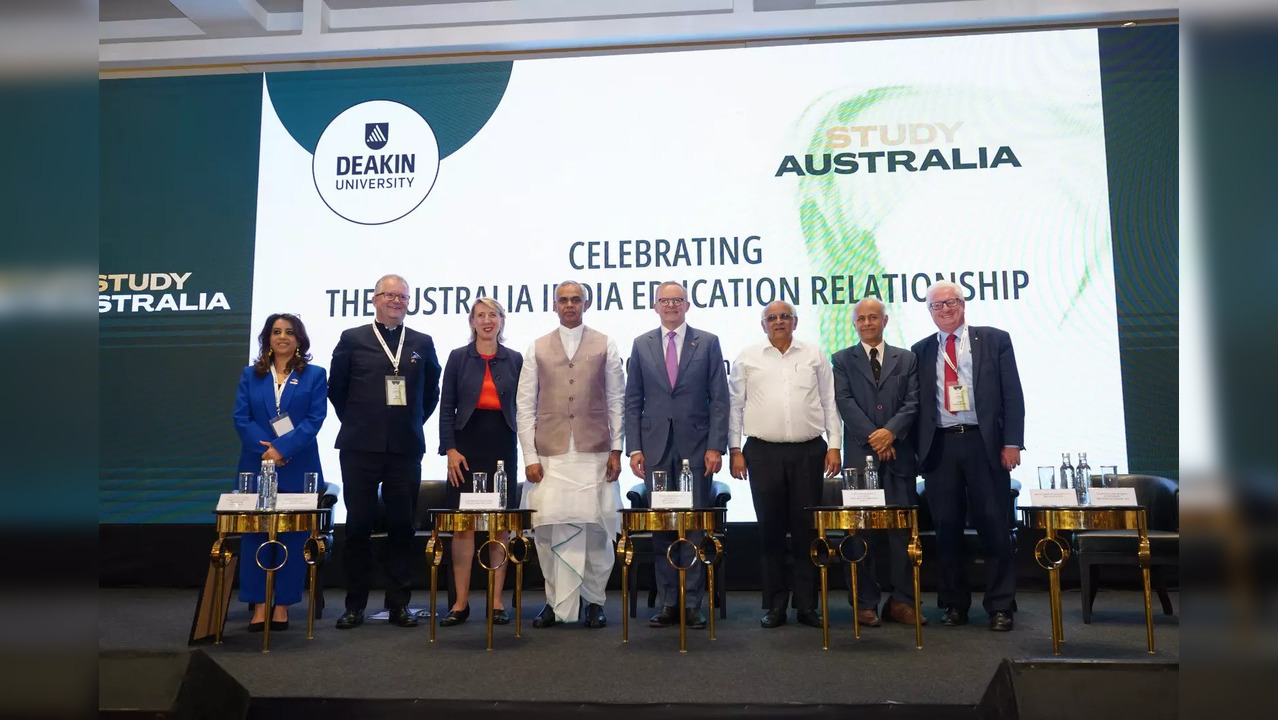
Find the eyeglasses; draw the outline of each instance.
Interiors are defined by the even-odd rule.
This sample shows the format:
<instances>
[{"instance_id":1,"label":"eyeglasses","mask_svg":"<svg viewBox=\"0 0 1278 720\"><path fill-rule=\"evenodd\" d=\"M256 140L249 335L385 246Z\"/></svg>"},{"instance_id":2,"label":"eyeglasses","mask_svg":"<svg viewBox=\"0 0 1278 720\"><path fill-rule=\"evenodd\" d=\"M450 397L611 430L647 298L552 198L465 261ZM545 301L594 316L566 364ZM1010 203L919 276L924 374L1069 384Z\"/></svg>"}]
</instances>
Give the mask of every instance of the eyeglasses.
<instances>
[{"instance_id":1,"label":"eyeglasses","mask_svg":"<svg viewBox=\"0 0 1278 720\"><path fill-rule=\"evenodd\" d=\"M667 307L677 307L681 305L686 301L682 298L661 298L656 301L661 305Z\"/></svg>"},{"instance_id":2,"label":"eyeglasses","mask_svg":"<svg viewBox=\"0 0 1278 720\"><path fill-rule=\"evenodd\" d=\"M957 298L952 298L942 301L938 301L929 303L928 306L932 311L938 311L944 308L952 308L960 305L963 301Z\"/></svg>"},{"instance_id":3,"label":"eyeglasses","mask_svg":"<svg viewBox=\"0 0 1278 720\"><path fill-rule=\"evenodd\" d=\"M777 320L788 321L795 317L789 313L782 313L780 314L773 314L765 316L765 321L769 323L776 322Z\"/></svg>"},{"instance_id":4,"label":"eyeglasses","mask_svg":"<svg viewBox=\"0 0 1278 720\"><path fill-rule=\"evenodd\" d=\"M410 298L406 295L386 292L375 293L375 297L380 296L385 298L389 301L397 301L403 303L407 303Z\"/></svg>"}]
</instances>

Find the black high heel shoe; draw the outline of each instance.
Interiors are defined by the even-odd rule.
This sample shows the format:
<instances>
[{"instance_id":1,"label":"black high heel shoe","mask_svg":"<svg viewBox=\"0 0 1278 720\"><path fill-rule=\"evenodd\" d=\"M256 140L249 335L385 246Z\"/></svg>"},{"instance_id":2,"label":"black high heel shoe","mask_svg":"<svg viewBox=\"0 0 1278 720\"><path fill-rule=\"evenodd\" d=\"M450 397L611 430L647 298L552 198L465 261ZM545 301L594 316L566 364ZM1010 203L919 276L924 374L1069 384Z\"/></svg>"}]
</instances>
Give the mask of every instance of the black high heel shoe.
<instances>
[{"instance_id":1,"label":"black high heel shoe","mask_svg":"<svg viewBox=\"0 0 1278 720\"><path fill-rule=\"evenodd\" d=\"M469 605L459 611L453 610L440 619L439 624L442 627L449 627L458 625L465 622L468 618L470 613Z\"/></svg>"}]
</instances>

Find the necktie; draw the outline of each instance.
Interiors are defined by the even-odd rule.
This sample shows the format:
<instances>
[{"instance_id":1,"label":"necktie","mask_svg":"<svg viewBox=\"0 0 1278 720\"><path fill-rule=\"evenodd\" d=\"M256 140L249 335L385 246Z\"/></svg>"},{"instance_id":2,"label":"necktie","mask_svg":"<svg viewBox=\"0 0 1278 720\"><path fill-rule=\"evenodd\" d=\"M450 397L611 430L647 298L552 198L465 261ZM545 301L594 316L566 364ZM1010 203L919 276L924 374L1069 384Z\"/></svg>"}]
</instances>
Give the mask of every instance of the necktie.
<instances>
[{"instance_id":1,"label":"necktie","mask_svg":"<svg viewBox=\"0 0 1278 720\"><path fill-rule=\"evenodd\" d=\"M676 332L672 331L667 333L668 341L665 356L665 363L669 381L673 390L677 378L678 370L678 363L677 348L675 343L676 337Z\"/></svg>"},{"instance_id":2,"label":"necktie","mask_svg":"<svg viewBox=\"0 0 1278 720\"><path fill-rule=\"evenodd\" d=\"M949 386L958 384L956 348L956 334L950 334L947 339L946 343L945 352L949 361L945 363L944 383L946 387L944 392L945 406L946 410L952 412L950 405Z\"/></svg>"},{"instance_id":3,"label":"necktie","mask_svg":"<svg viewBox=\"0 0 1278 720\"><path fill-rule=\"evenodd\" d=\"M878 348L871 348L869 354L870 362L870 366L873 372L874 378L876 383L880 381L881 364L878 358Z\"/></svg>"}]
</instances>

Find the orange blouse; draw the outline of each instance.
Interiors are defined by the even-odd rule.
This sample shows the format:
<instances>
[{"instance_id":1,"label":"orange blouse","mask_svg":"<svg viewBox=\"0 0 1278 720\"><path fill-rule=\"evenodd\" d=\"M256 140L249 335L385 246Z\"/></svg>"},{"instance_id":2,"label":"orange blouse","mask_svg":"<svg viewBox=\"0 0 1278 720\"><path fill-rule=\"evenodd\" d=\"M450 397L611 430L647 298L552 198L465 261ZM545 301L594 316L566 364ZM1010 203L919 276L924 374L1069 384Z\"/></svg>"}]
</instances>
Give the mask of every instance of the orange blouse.
<instances>
[{"instance_id":1,"label":"orange blouse","mask_svg":"<svg viewBox=\"0 0 1278 720\"><path fill-rule=\"evenodd\" d=\"M480 355L485 360L486 366L484 379L479 398L476 408L483 410L501 410L502 408L499 396L491 372L491 361L496 355Z\"/></svg>"}]
</instances>

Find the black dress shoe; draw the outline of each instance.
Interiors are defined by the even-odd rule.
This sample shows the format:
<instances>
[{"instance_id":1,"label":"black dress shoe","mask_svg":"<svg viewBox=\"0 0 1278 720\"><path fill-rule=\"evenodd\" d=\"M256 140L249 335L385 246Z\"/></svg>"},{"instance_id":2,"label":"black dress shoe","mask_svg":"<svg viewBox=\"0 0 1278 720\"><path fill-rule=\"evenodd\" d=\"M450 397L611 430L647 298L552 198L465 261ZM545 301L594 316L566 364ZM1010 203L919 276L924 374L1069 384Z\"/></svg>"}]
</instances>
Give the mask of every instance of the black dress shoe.
<instances>
[{"instance_id":1,"label":"black dress shoe","mask_svg":"<svg viewBox=\"0 0 1278 720\"><path fill-rule=\"evenodd\" d=\"M808 610L799 610L797 613L797 619L799 623L812 627L819 628L823 628L823 621L821 613L813 608Z\"/></svg>"},{"instance_id":2,"label":"black dress shoe","mask_svg":"<svg viewBox=\"0 0 1278 720\"><path fill-rule=\"evenodd\" d=\"M502 608L493 610L493 623L496 625L506 625L510 623L511 619L507 612L504 608Z\"/></svg>"},{"instance_id":3,"label":"black dress shoe","mask_svg":"<svg viewBox=\"0 0 1278 720\"><path fill-rule=\"evenodd\" d=\"M955 627L968 624L968 612L953 606L949 606L946 610L942 617L941 623L945 626Z\"/></svg>"},{"instance_id":4,"label":"black dress shoe","mask_svg":"<svg viewBox=\"0 0 1278 720\"><path fill-rule=\"evenodd\" d=\"M390 608L388 619L389 623L396 626L406 628L415 627L419 624L415 614L409 611L404 607Z\"/></svg>"},{"instance_id":5,"label":"black dress shoe","mask_svg":"<svg viewBox=\"0 0 1278 720\"><path fill-rule=\"evenodd\" d=\"M289 626L289 620L280 621L276 621L272 620L270 623L270 627L271 631L282 631L287 630Z\"/></svg>"},{"instance_id":6,"label":"black dress shoe","mask_svg":"<svg viewBox=\"0 0 1278 720\"><path fill-rule=\"evenodd\" d=\"M704 612L697 608L686 608L686 618L687 627L693 629L703 629L707 627L707 617Z\"/></svg>"},{"instance_id":7,"label":"black dress shoe","mask_svg":"<svg viewBox=\"0 0 1278 720\"><path fill-rule=\"evenodd\" d=\"M557 622L554 610L551 605L546 604L534 619L532 624L534 628L545 628L554 626Z\"/></svg>"},{"instance_id":8,"label":"black dress shoe","mask_svg":"<svg viewBox=\"0 0 1278 720\"><path fill-rule=\"evenodd\" d=\"M469 604L461 610L452 610L439 620L439 626L444 627L449 627L458 625L465 622L468 618L470 613Z\"/></svg>"},{"instance_id":9,"label":"black dress shoe","mask_svg":"<svg viewBox=\"0 0 1278 720\"><path fill-rule=\"evenodd\" d=\"M657 628L669 627L678 623L678 611L675 607L669 606L663 606L661 611L650 619L650 627Z\"/></svg>"},{"instance_id":10,"label":"black dress shoe","mask_svg":"<svg viewBox=\"0 0 1278 720\"><path fill-rule=\"evenodd\" d=\"M582 624L588 628L602 628L606 626L606 618L602 606L595 603L587 603L583 611L583 619Z\"/></svg>"},{"instance_id":11,"label":"black dress shoe","mask_svg":"<svg viewBox=\"0 0 1278 720\"><path fill-rule=\"evenodd\" d=\"M362 610L348 610L337 620L336 627L340 630L345 630L357 627L364 623L364 614Z\"/></svg>"},{"instance_id":12,"label":"black dress shoe","mask_svg":"<svg viewBox=\"0 0 1278 720\"><path fill-rule=\"evenodd\" d=\"M1001 610L992 612L989 619L989 628L991 631L1002 632L1012 631L1014 625L1013 614L1011 611Z\"/></svg>"},{"instance_id":13,"label":"black dress shoe","mask_svg":"<svg viewBox=\"0 0 1278 720\"><path fill-rule=\"evenodd\" d=\"M248 631L251 633L258 633L263 632L265 626L265 622L263 621L261 622L250 622L248 625Z\"/></svg>"},{"instance_id":14,"label":"black dress shoe","mask_svg":"<svg viewBox=\"0 0 1278 720\"><path fill-rule=\"evenodd\" d=\"M766 612L761 620L762 627L767 628L775 628L785 624L787 620L785 608L772 608Z\"/></svg>"}]
</instances>

